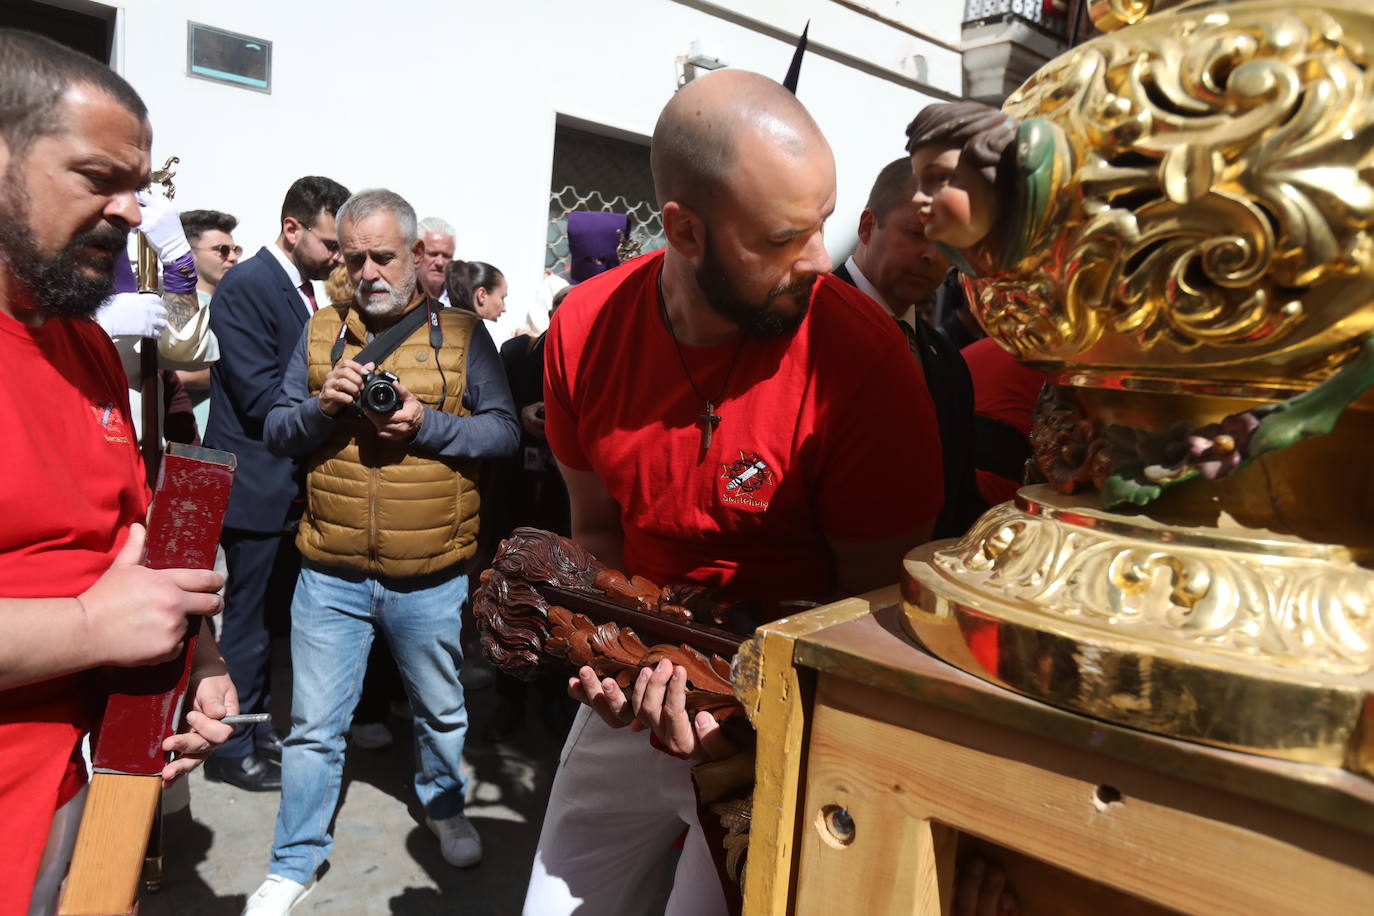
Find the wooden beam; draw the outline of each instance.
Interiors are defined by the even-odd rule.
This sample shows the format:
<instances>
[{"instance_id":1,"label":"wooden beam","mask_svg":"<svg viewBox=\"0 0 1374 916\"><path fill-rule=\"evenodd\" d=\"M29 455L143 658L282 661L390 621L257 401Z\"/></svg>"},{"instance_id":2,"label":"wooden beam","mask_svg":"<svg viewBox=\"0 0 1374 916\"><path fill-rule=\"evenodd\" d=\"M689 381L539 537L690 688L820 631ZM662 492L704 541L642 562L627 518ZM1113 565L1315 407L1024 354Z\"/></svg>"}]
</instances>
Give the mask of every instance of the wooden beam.
<instances>
[{"instance_id":1,"label":"wooden beam","mask_svg":"<svg viewBox=\"0 0 1374 916\"><path fill-rule=\"evenodd\" d=\"M149 776L97 773L92 778L73 856L73 863L64 886L58 916L115 916L131 913L135 904L138 880L161 789L161 776Z\"/></svg>"},{"instance_id":2,"label":"wooden beam","mask_svg":"<svg viewBox=\"0 0 1374 916\"><path fill-rule=\"evenodd\" d=\"M836 624L861 617L899 597L896 586L845 600L761 626L735 657L734 676L736 695L759 734L756 750L756 777L744 891L744 916L786 916L795 878L797 815L803 789L803 760L806 749L805 736L810 706L812 673L795 665L794 650L798 638Z\"/></svg>"}]
</instances>

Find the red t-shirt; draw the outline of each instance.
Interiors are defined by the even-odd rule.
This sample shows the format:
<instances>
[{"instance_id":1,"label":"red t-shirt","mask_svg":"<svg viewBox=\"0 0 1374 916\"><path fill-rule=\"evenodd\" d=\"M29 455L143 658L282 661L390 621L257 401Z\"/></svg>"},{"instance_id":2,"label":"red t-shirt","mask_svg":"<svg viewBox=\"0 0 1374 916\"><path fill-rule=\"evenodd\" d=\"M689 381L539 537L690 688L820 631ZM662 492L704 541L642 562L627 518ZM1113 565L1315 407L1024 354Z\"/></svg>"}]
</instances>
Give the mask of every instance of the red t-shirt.
<instances>
[{"instance_id":1,"label":"red t-shirt","mask_svg":"<svg viewBox=\"0 0 1374 916\"><path fill-rule=\"evenodd\" d=\"M621 509L626 570L660 583L695 582L718 588L731 599L824 599L835 591L834 563L826 539L859 543L889 539L933 518L942 505L941 455L934 411L919 370L897 326L880 307L846 284L825 274L814 287L809 313L795 334L771 340L747 339L716 413L721 419L708 452L700 457L702 400L693 393L660 312L656 287L664 255L655 252L577 285L553 317L546 345L546 432L554 453L568 467L595 471ZM709 398L719 391L740 343L735 339L713 347L681 347L697 387Z\"/></svg>"},{"instance_id":2,"label":"red t-shirt","mask_svg":"<svg viewBox=\"0 0 1374 916\"><path fill-rule=\"evenodd\" d=\"M983 338L962 349L961 353L968 367L974 385L974 413L1003 423L1025 435L1030 433L1035 404L1046 379L1044 373L1019 362L991 338Z\"/></svg>"},{"instance_id":3,"label":"red t-shirt","mask_svg":"<svg viewBox=\"0 0 1374 916\"><path fill-rule=\"evenodd\" d=\"M94 322L54 319L32 329L0 313L0 362L7 380L0 388L0 428L6 429L0 469L0 598L73 597L88 588L108 567L125 539L128 526L144 516L147 494L129 410L126 378L112 342ZM5 826L0 841L0 916L25 913L53 812L79 789L86 777L79 756L79 738L91 728L100 694L83 690L85 677L77 674L0 692L0 811Z\"/></svg>"},{"instance_id":4,"label":"red t-shirt","mask_svg":"<svg viewBox=\"0 0 1374 916\"><path fill-rule=\"evenodd\" d=\"M974 414L1000 422L1026 436L1030 434L1034 407L1045 380L1045 374L1018 362L991 338L982 338L961 350L974 385ZM977 484L982 495L992 506L1013 499L1022 483L982 469L976 471Z\"/></svg>"}]
</instances>

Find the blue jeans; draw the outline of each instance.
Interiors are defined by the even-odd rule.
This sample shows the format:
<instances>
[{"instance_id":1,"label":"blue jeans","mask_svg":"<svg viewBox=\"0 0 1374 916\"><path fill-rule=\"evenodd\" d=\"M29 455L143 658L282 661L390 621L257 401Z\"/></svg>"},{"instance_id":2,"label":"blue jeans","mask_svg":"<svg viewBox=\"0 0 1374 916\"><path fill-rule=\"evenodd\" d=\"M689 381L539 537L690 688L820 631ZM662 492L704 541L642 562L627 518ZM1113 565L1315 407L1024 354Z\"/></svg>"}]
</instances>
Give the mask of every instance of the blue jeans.
<instances>
[{"instance_id":1,"label":"blue jeans","mask_svg":"<svg viewBox=\"0 0 1374 916\"><path fill-rule=\"evenodd\" d=\"M306 883L328 856L333 844L329 828L337 804L342 779L344 738L357 703L375 630L379 628L390 644L413 709L417 768L414 788L427 815L435 819L449 818L463 811L464 785L459 768L468 721L459 674L462 658L460 643L461 607L467 595L467 577L460 566L428 576L402 579L374 578L357 571L320 567L307 562L302 565L293 601L291 642L293 675L292 728L283 745L282 789L269 872Z\"/></svg>"}]
</instances>

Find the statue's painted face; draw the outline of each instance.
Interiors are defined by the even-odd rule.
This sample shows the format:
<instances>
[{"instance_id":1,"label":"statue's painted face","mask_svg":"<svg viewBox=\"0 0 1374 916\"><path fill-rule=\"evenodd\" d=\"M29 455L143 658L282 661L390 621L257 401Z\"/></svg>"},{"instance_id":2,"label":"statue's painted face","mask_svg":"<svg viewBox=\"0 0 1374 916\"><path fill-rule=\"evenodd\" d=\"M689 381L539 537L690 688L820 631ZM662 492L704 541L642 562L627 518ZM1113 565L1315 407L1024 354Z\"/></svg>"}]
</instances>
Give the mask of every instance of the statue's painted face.
<instances>
[{"instance_id":1,"label":"statue's painted face","mask_svg":"<svg viewBox=\"0 0 1374 916\"><path fill-rule=\"evenodd\" d=\"M914 201L920 208L927 237L956 248L965 249L974 246L990 233L996 217L996 200L993 186L976 167L962 160L959 147L928 145L916 148L911 155L913 172L917 185Z\"/></svg>"}]
</instances>

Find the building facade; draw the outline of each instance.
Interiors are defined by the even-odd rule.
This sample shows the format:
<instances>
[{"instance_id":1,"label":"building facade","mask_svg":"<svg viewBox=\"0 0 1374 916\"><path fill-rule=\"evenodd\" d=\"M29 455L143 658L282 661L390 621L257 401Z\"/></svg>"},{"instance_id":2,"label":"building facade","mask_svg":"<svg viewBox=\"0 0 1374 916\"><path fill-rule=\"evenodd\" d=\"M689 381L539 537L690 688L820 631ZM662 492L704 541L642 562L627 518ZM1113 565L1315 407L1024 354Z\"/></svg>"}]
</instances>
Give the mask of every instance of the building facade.
<instances>
[{"instance_id":1,"label":"building facade","mask_svg":"<svg viewBox=\"0 0 1374 916\"><path fill-rule=\"evenodd\" d=\"M717 64L753 70L781 79L788 67L797 37L809 20L810 41L798 93L831 141L838 165L838 201L826 238L836 259L847 255L870 182L882 165L903 153L904 127L924 104L964 93L963 0L729 0L508 0L499 4L443 0L238 0L230 4L206 0L8 0L9 12L105 23L109 62L137 88L151 109L155 162L178 155L177 202L181 207L226 209L241 219L236 238L249 254L276 237L280 199L291 181L304 174L327 174L354 189L386 185L408 198L422 215L442 216L457 228L457 256L492 263L507 275L510 292L498 339L519 327L557 236L553 210L556 138L561 129L646 147L659 110L683 80ZM594 208L627 192L615 187L584 187L575 196L597 191ZM208 26L191 48L191 25ZM253 58L270 53L270 67Z\"/></svg>"}]
</instances>

